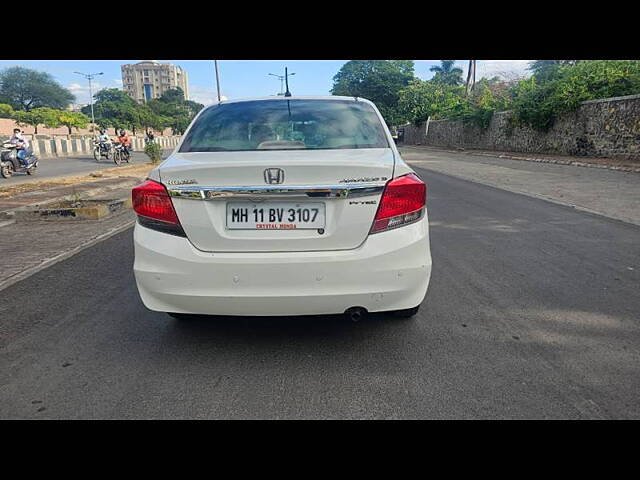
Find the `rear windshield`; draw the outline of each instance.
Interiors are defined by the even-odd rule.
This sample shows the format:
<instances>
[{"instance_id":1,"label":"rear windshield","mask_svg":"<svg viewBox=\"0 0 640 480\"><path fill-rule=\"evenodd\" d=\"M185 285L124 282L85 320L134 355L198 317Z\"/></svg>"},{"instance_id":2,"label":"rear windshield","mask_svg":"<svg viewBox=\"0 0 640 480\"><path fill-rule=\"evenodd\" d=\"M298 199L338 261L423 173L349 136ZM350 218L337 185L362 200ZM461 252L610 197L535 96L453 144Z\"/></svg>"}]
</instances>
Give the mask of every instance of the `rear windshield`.
<instances>
[{"instance_id":1,"label":"rear windshield","mask_svg":"<svg viewBox=\"0 0 640 480\"><path fill-rule=\"evenodd\" d=\"M388 148L389 146L384 127L374 109L366 102L330 100L282 100L249 101L217 105L203 112L188 132L179 152L244 151L257 150L324 149Z\"/></svg>"}]
</instances>

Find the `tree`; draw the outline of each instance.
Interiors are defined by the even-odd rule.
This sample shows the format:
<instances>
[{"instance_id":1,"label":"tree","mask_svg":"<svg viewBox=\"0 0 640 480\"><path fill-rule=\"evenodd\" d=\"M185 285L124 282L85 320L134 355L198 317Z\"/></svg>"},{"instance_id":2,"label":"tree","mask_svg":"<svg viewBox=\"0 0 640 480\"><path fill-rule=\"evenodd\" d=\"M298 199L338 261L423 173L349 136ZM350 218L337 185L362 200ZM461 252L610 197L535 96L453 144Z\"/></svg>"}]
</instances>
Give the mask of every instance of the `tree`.
<instances>
[{"instance_id":1,"label":"tree","mask_svg":"<svg viewBox=\"0 0 640 480\"><path fill-rule=\"evenodd\" d=\"M0 72L0 103L5 103L10 105L16 110L30 111L35 108L46 107L64 109L75 100L75 96L56 82L50 74L21 67L11 67Z\"/></svg>"},{"instance_id":2,"label":"tree","mask_svg":"<svg viewBox=\"0 0 640 480\"><path fill-rule=\"evenodd\" d=\"M455 67L455 60L441 60L441 66L432 66L429 71L435 72L435 74L431 81L457 86L463 84L463 79L462 77L463 73L462 69Z\"/></svg>"},{"instance_id":3,"label":"tree","mask_svg":"<svg viewBox=\"0 0 640 480\"><path fill-rule=\"evenodd\" d=\"M468 124L473 124L482 128L488 127L495 112L508 109L511 103L510 87L508 83L497 77L490 79L484 78L477 82L471 92L465 96L464 100L459 107L449 112L448 118L460 120Z\"/></svg>"},{"instance_id":4,"label":"tree","mask_svg":"<svg viewBox=\"0 0 640 480\"><path fill-rule=\"evenodd\" d=\"M533 72L533 75L539 83L553 80L558 77L561 66L569 66L577 64L579 60L535 60L529 63L528 69Z\"/></svg>"},{"instance_id":5,"label":"tree","mask_svg":"<svg viewBox=\"0 0 640 480\"><path fill-rule=\"evenodd\" d=\"M36 108L30 111L15 111L13 117L20 126L24 126L26 125L33 126L35 134L38 134L38 125L43 125L48 128L56 128L60 126L60 122L58 118L58 110L47 107L39 107L41 108Z\"/></svg>"},{"instance_id":6,"label":"tree","mask_svg":"<svg viewBox=\"0 0 640 480\"><path fill-rule=\"evenodd\" d=\"M166 90L159 98L158 100L164 103L181 103L185 101L184 94L183 90L179 87L174 88Z\"/></svg>"},{"instance_id":7,"label":"tree","mask_svg":"<svg viewBox=\"0 0 640 480\"><path fill-rule=\"evenodd\" d=\"M640 60L599 60L597 61L584 61L555 65L552 76L545 76L541 79L534 74L531 78L519 82L513 89L513 103L514 121L519 124L525 124L541 130L548 130L560 114L574 110L584 101L594 99L636 94L640 94Z\"/></svg>"},{"instance_id":8,"label":"tree","mask_svg":"<svg viewBox=\"0 0 640 480\"><path fill-rule=\"evenodd\" d=\"M400 90L407 87L414 78L414 61L400 60L353 60L344 64L334 77L331 92L334 95L350 96L366 98L374 102L389 125L399 125L403 120L399 114L397 104Z\"/></svg>"},{"instance_id":9,"label":"tree","mask_svg":"<svg viewBox=\"0 0 640 480\"><path fill-rule=\"evenodd\" d=\"M85 128L88 124L91 119L82 113L78 112L66 111L58 111L58 120L60 124L65 126L68 128L69 136L72 132L72 128Z\"/></svg>"},{"instance_id":10,"label":"tree","mask_svg":"<svg viewBox=\"0 0 640 480\"><path fill-rule=\"evenodd\" d=\"M459 110L461 105L464 100L464 89L461 87L440 82L428 81L424 81L416 79L406 88L400 91L399 96L398 108L402 117L416 124L425 121L428 117L439 118L448 118L454 111Z\"/></svg>"},{"instance_id":11,"label":"tree","mask_svg":"<svg viewBox=\"0 0 640 480\"><path fill-rule=\"evenodd\" d=\"M150 100L146 104L156 116L151 126L157 130L162 130L167 127L171 127L174 134L182 134L190 123L193 118L204 106L196 102L185 100L183 91L179 87L165 91L163 95L157 99Z\"/></svg>"},{"instance_id":12,"label":"tree","mask_svg":"<svg viewBox=\"0 0 640 480\"><path fill-rule=\"evenodd\" d=\"M0 118L13 118L14 111L12 107L10 105L6 104L0 103Z\"/></svg>"},{"instance_id":13,"label":"tree","mask_svg":"<svg viewBox=\"0 0 640 480\"><path fill-rule=\"evenodd\" d=\"M122 128L134 131L139 122L139 118L136 114L136 110L140 107L132 98L123 91L115 89L102 89L94 95L95 100L94 105L94 112L96 123L102 128L107 128L112 127L115 129ZM91 114L90 106L82 107L82 113L88 116Z\"/></svg>"}]
</instances>

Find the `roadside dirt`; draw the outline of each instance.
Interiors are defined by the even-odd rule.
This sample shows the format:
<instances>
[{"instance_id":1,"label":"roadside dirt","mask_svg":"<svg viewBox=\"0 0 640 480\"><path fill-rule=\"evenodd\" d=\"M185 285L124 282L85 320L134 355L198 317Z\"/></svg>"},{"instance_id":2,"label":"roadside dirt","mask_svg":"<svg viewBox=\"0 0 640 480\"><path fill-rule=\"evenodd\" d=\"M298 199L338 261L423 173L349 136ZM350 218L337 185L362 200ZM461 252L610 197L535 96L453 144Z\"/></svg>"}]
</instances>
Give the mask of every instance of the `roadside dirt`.
<instances>
[{"instance_id":1,"label":"roadside dirt","mask_svg":"<svg viewBox=\"0 0 640 480\"><path fill-rule=\"evenodd\" d=\"M82 183L99 182L106 178L131 177L144 176L156 165L149 163L144 164L111 168L88 173L88 174L80 176L64 177L31 182L23 184L11 185L4 187L0 187L0 198L5 198L24 193L39 191L44 191L56 188Z\"/></svg>"}]
</instances>

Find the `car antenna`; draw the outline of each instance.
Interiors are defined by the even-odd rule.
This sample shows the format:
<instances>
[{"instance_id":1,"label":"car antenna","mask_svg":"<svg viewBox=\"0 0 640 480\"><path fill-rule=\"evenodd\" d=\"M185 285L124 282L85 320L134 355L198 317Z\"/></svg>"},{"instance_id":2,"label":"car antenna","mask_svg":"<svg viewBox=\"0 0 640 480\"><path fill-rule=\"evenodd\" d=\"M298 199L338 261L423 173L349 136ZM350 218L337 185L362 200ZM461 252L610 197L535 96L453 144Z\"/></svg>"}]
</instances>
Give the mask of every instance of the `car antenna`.
<instances>
[{"instance_id":1,"label":"car antenna","mask_svg":"<svg viewBox=\"0 0 640 480\"><path fill-rule=\"evenodd\" d=\"M285 68L285 77L286 91L284 95L286 97L291 97L292 95L290 91L289 92L288 79L288 70L286 66Z\"/></svg>"}]
</instances>

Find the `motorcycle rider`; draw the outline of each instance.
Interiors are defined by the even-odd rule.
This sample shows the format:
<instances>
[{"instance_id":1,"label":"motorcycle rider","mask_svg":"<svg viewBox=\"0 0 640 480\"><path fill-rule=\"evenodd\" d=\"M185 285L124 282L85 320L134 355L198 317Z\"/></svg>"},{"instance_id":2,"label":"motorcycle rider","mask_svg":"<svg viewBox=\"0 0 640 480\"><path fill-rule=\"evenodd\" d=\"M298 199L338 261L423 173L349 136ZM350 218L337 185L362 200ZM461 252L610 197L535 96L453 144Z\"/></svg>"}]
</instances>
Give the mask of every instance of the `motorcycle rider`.
<instances>
[{"instance_id":1,"label":"motorcycle rider","mask_svg":"<svg viewBox=\"0 0 640 480\"><path fill-rule=\"evenodd\" d=\"M24 167L28 167L29 165L27 158L27 151L29 147L29 143L27 139L23 135L20 129L16 128L13 131L13 135L10 139L9 142L16 145L16 153L17 157L20 162Z\"/></svg>"},{"instance_id":2,"label":"motorcycle rider","mask_svg":"<svg viewBox=\"0 0 640 480\"><path fill-rule=\"evenodd\" d=\"M105 129L100 129L99 133L98 140L100 147L103 151L108 150L110 149L111 145L111 143L109 135L107 134Z\"/></svg>"},{"instance_id":3,"label":"motorcycle rider","mask_svg":"<svg viewBox=\"0 0 640 480\"><path fill-rule=\"evenodd\" d=\"M129 151L130 144L131 146L131 141L129 137L126 133L124 129L121 129L118 136L117 141L123 146L123 150L127 153L131 153Z\"/></svg>"}]
</instances>

